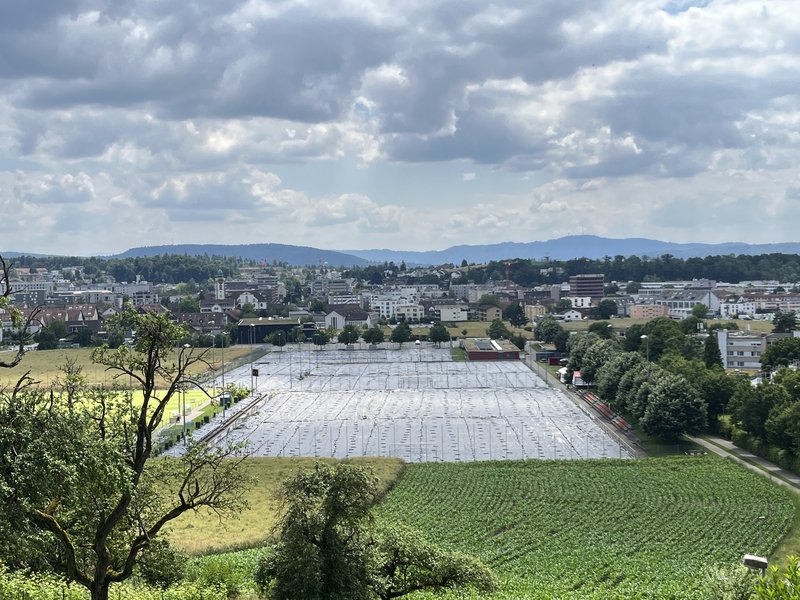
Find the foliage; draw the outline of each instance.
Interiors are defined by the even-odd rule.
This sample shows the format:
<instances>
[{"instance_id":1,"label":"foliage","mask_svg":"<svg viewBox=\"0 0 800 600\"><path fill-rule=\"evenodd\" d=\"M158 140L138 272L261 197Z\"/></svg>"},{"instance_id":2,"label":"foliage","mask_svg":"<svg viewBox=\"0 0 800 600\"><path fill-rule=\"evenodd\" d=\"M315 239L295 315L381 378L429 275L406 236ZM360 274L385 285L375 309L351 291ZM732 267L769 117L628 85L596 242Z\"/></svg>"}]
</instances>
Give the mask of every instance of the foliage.
<instances>
[{"instance_id":1,"label":"foliage","mask_svg":"<svg viewBox=\"0 0 800 600\"><path fill-rule=\"evenodd\" d=\"M534 330L534 338L545 343L550 343L554 342L556 337L563 329L556 319L551 316L547 316L539 320Z\"/></svg>"},{"instance_id":2,"label":"foliage","mask_svg":"<svg viewBox=\"0 0 800 600\"><path fill-rule=\"evenodd\" d=\"M643 368L644 360L641 355L635 352L620 352L611 357L604 365L599 368L595 377L595 381L598 392L602 398L608 401L617 408L616 396L619 384L621 379L627 372Z\"/></svg>"},{"instance_id":3,"label":"foliage","mask_svg":"<svg viewBox=\"0 0 800 600\"><path fill-rule=\"evenodd\" d=\"M162 531L164 526L182 513L205 506L224 514L240 508L239 497L246 483L236 461L226 460L232 450L219 450L192 444L181 460L152 460L153 436L168 403L182 386L198 384L187 374L193 365L204 360L202 355L181 351L176 362L171 361L174 343L186 333L165 316L124 311L118 319L135 332L135 344L114 350L100 349L93 356L109 370L137 383L143 396L135 403L131 394L110 393L103 389L88 389L72 396L36 388L23 378L11 392L0 395L0 453L4 467L0 478L0 530L3 540L0 556L5 562L49 564L91 591L92 599L107 599L110 585L129 579L142 552ZM156 387L159 381L169 382L163 392ZM167 493L155 493L156 486L167 486Z\"/></svg>"},{"instance_id":4,"label":"foliage","mask_svg":"<svg viewBox=\"0 0 800 600\"><path fill-rule=\"evenodd\" d=\"M285 332L281 330L278 330L273 332L266 337L266 342L278 347L281 348L286 345L287 341L287 337Z\"/></svg>"},{"instance_id":5,"label":"foliage","mask_svg":"<svg viewBox=\"0 0 800 600\"><path fill-rule=\"evenodd\" d=\"M587 348L581 367L581 375L584 381L594 382L598 371L620 351L618 344L615 341L607 339L598 339Z\"/></svg>"},{"instance_id":6,"label":"foliage","mask_svg":"<svg viewBox=\"0 0 800 600\"><path fill-rule=\"evenodd\" d=\"M348 344L352 344L357 342L361 338L361 333L356 326L351 324L352 325L346 325L341 332L340 331L337 337L339 343Z\"/></svg>"},{"instance_id":7,"label":"foliage","mask_svg":"<svg viewBox=\"0 0 800 600\"><path fill-rule=\"evenodd\" d=\"M442 342L446 342L450 341L450 334L447 328L441 323L436 323L430 328L429 333L429 340L436 343L438 348Z\"/></svg>"},{"instance_id":8,"label":"foliage","mask_svg":"<svg viewBox=\"0 0 800 600\"><path fill-rule=\"evenodd\" d=\"M640 420L643 430L649 435L663 439L675 439L684 433L697 434L706 427L706 406L699 394L682 375L668 374L656 381L649 395L646 406Z\"/></svg>"},{"instance_id":9,"label":"foliage","mask_svg":"<svg viewBox=\"0 0 800 600\"><path fill-rule=\"evenodd\" d=\"M710 310L708 306L702 303L697 303L692 307L691 312L692 316L700 320L704 319L707 317Z\"/></svg>"},{"instance_id":10,"label":"foliage","mask_svg":"<svg viewBox=\"0 0 800 600\"><path fill-rule=\"evenodd\" d=\"M301 472L285 483L282 492L286 509L279 526L279 540L273 550L262 559L255 576L260 587L274 599L361 598L368 599L372 581L368 548L370 511L377 493L377 481L367 471L351 464L339 463L334 466L317 463L312 470Z\"/></svg>"},{"instance_id":11,"label":"foliage","mask_svg":"<svg viewBox=\"0 0 800 600\"><path fill-rule=\"evenodd\" d=\"M476 559L437 548L406 527L394 525L375 529L372 510L378 495L377 480L371 472L355 464L339 462L333 465L317 463L313 469L298 473L283 485L285 512L280 522L280 536L276 544L261 558L254 577L261 591L274 599L353 599L396 598L419 589L457 587L471 584L485 590L495 589L495 583L491 573Z\"/></svg>"},{"instance_id":12,"label":"foliage","mask_svg":"<svg viewBox=\"0 0 800 600\"><path fill-rule=\"evenodd\" d=\"M769 573L763 578L761 578L756 582L754 600L800 600L800 563L797 556L791 556L784 570L781 569L774 565L769 567Z\"/></svg>"},{"instance_id":13,"label":"foliage","mask_svg":"<svg viewBox=\"0 0 800 600\"><path fill-rule=\"evenodd\" d=\"M493 294L483 294L478 300L478 306L485 305L494 306L500 308L501 305L499 299Z\"/></svg>"},{"instance_id":14,"label":"foliage","mask_svg":"<svg viewBox=\"0 0 800 600\"><path fill-rule=\"evenodd\" d=\"M707 337L704 343L703 356L703 362L707 368L723 368L723 362L716 334L710 333Z\"/></svg>"},{"instance_id":15,"label":"foliage","mask_svg":"<svg viewBox=\"0 0 800 600\"><path fill-rule=\"evenodd\" d=\"M410 327L406 322L402 322L395 326L391 333L390 337L390 341L399 344L400 346L407 341L411 340L412 334Z\"/></svg>"},{"instance_id":16,"label":"foliage","mask_svg":"<svg viewBox=\"0 0 800 600\"><path fill-rule=\"evenodd\" d=\"M519 350L524 350L527 340L523 335L515 334L511 336L510 340Z\"/></svg>"},{"instance_id":17,"label":"foliage","mask_svg":"<svg viewBox=\"0 0 800 600\"><path fill-rule=\"evenodd\" d=\"M50 599L57 600L89 600L89 593L83 588L52 574L21 571L9 572L0 567L0 598L19 600ZM212 587L198 585L194 583L182 582L165 589L143 585L136 585L127 582L112 586L112 598L124 598L128 600L229 600L224 590Z\"/></svg>"},{"instance_id":18,"label":"foliage","mask_svg":"<svg viewBox=\"0 0 800 600\"><path fill-rule=\"evenodd\" d=\"M494 319L490 324L486 332L488 336L492 339L498 339L503 338L507 339L511 337L511 333L502 320L498 319Z\"/></svg>"},{"instance_id":19,"label":"foliage","mask_svg":"<svg viewBox=\"0 0 800 600\"><path fill-rule=\"evenodd\" d=\"M313 337L313 343L318 346L323 346L329 343L330 339L330 336L328 332L324 330L317 330Z\"/></svg>"},{"instance_id":20,"label":"foliage","mask_svg":"<svg viewBox=\"0 0 800 600\"><path fill-rule=\"evenodd\" d=\"M604 299L599 302L595 310L595 314L597 319L605 320L618 314L618 305L614 300L608 299Z\"/></svg>"},{"instance_id":21,"label":"foliage","mask_svg":"<svg viewBox=\"0 0 800 600\"><path fill-rule=\"evenodd\" d=\"M429 542L421 535L409 527L399 524L391 524L380 527L376 533L376 556L374 560L378 567L375 589L376 595L383 600L401 597L418 590L469 587L482 592L492 592L497 589L498 583L492 572L480 560L462 553L449 552Z\"/></svg>"},{"instance_id":22,"label":"foliage","mask_svg":"<svg viewBox=\"0 0 800 600\"><path fill-rule=\"evenodd\" d=\"M627 460L579 461L521 461L470 463L425 463L410 465L378 511L379 520L403 524L424 532L432 542L476 555L495 571L501 582L501 591L491 598L506 600L521 598L556 598L618 600L633 598L671 598L675 600L711 598L703 588L712 571L740 562L742 547L767 554L789 528L795 508L788 492L727 461L709 456ZM762 515L770 515L763 524L757 518Z\"/></svg>"},{"instance_id":23,"label":"foliage","mask_svg":"<svg viewBox=\"0 0 800 600\"><path fill-rule=\"evenodd\" d=\"M84 266L84 271L99 274L108 274L118 281L135 281L137 276L144 280L156 283L178 283L191 281L205 281L221 272L224 276L229 278L236 275L240 266L247 263L239 258L211 255L166 254L146 257L104 259L96 257L35 256L21 256L14 259L19 266L34 268L59 269L72 266Z\"/></svg>"},{"instance_id":24,"label":"foliage","mask_svg":"<svg viewBox=\"0 0 800 600\"><path fill-rule=\"evenodd\" d=\"M522 306L519 302L513 302L506 307L506 308L503 312L503 318L511 323L514 327L521 327L527 323L528 321Z\"/></svg>"},{"instance_id":25,"label":"foliage","mask_svg":"<svg viewBox=\"0 0 800 600\"><path fill-rule=\"evenodd\" d=\"M612 324L608 321L595 321L589 325L588 332L593 333L604 339L609 339L612 337L613 329Z\"/></svg>"},{"instance_id":26,"label":"foliage","mask_svg":"<svg viewBox=\"0 0 800 600\"><path fill-rule=\"evenodd\" d=\"M772 410L776 407L783 408L791 402L791 398L785 388L779 384L767 383L756 387L748 386L742 386L737 389L731 401L731 410L732 422L740 426L749 433L763 440L767 437L766 423Z\"/></svg>"},{"instance_id":27,"label":"foliage","mask_svg":"<svg viewBox=\"0 0 800 600\"><path fill-rule=\"evenodd\" d=\"M786 311L788 312L777 311L773 318L773 333L787 333L797 329L797 316L795 311Z\"/></svg>"},{"instance_id":28,"label":"foliage","mask_svg":"<svg viewBox=\"0 0 800 600\"><path fill-rule=\"evenodd\" d=\"M138 562L136 572L146 583L154 587L166 588L182 580L185 572L187 557L184 553L172 547L166 539L155 538L143 552Z\"/></svg>"},{"instance_id":29,"label":"foliage","mask_svg":"<svg viewBox=\"0 0 800 600\"><path fill-rule=\"evenodd\" d=\"M773 369L780 366L787 366L794 361L800 361L800 338L791 337L791 338L780 339L768 345L766 349L761 356L761 363L764 370Z\"/></svg>"},{"instance_id":30,"label":"foliage","mask_svg":"<svg viewBox=\"0 0 800 600\"><path fill-rule=\"evenodd\" d=\"M595 333L579 333L574 335L570 336L567 346L569 351L569 361L567 365L568 370L572 372L581 370L584 362L584 358L590 348L593 344L601 339Z\"/></svg>"}]
</instances>

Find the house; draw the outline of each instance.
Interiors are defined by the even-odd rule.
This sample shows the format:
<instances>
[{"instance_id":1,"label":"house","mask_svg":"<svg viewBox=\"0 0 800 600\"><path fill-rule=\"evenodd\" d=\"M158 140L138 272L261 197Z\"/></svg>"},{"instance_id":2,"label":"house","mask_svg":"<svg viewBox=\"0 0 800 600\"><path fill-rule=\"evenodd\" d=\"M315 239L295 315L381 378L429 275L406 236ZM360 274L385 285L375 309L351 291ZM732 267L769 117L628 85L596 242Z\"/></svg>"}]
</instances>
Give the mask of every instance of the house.
<instances>
[{"instance_id":1,"label":"house","mask_svg":"<svg viewBox=\"0 0 800 600\"><path fill-rule=\"evenodd\" d=\"M573 309L560 314L560 316L565 322L578 321L583 320L583 315L579 310Z\"/></svg>"},{"instance_id":2,"label":"house","mask_svg":"<svg viewBox=\"0 0 800 600\"><path fill-rule=\"evenodd\" d=\"M200 313L224 313L237 308L236 301L233 297L229 297L221 300L214 298L201 301L200 306Z\"/></svg>"},{"instance_id":3,"label":"house","mask_svg":"<svg viewBox=\"0 0 800 600\"><path fill-rule=\"evenodd\" d=\"M342 329L348 325L352 325L360 327L367 327L371 326L371 320L368 313L356 305L341 305L332 310L325 316L325 328Z\"/></svg>"}]
</instances>

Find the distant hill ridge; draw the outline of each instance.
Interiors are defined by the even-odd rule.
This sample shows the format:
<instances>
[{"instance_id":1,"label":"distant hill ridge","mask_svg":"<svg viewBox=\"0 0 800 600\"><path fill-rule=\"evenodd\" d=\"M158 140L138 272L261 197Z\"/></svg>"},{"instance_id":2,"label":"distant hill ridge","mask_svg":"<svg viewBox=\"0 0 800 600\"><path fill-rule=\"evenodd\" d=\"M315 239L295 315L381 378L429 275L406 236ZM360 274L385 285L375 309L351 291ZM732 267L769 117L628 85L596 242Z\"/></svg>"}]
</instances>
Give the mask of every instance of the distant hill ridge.
<instances>
[{"instance_id":1,"label":"distant hill ridge","mask_svg":"<svg viewBox=\"0 0 800 600\"><path fill-rule=\"evenodd\" d=\"M577 258L601 259L605 256L657 256L668 254L681 258L736 254L752 255L773 253L800 254L800 242L791 242L764 244L752 244L733 242L715 244L697 243L677 243L641 238L613 239L590 235L580 235L526 243L510 242L482 245L457 245L443 250L425 251L408 251L385 249L353 250L334 251L304 246L270 243L237 245L211 244L186 244L137 247L107 258L143 257L166 254L211 255L234 257L270 262L276 261L295 266L316 265L322 262L332 266L362 266L393 261L397 264L404 262L408 265L435 265L449 263L460 264L463 259L472 264L513 258L567 260ZM0 251L0 255L8 258L24 254L30 256L45 256L41 254Z\"/></svg>"},{"instance_id":2,"label":"distant hill ridge","mask_svg":"<svg viewBox=\"0 0 800 600\"><path fill-rule=\"evenodd\" d=\"M458 245L443 250L422 252L386 250L344 250L344 252L375 262L393 261L398 264L403 260L407 264L431 265L449 263L459 264L464 259L471 263L481 263L512 258L567 260L577 258L601 259L605 256L659 256L667 253L679 258L702 257L717 255L740 254L750 255L774 253L800 254L800 243L751 244L734 242L716 244L696 243L677 243L641 238L613 239L590 235L580 235L526 243L509 242L484 245Z\"/></svg>"},{"instance_id":3,"label":"distant hill ridge","mask_svg":"<svg viewBox=\"0 0 800 600\"><path fill-rule=\"evenodd\" d=\"M133 248L114 256L113 258L141 257L170 254L203 255L203 254L242 258L271 263L274 261L287 263L293 266L315 265L321 262L334 266L366 266L369 260L338 251L325 250L312 247L270 243L261 244L230 245L214 244L189 244L153 246Z\"/></svg>"}]
</instances>

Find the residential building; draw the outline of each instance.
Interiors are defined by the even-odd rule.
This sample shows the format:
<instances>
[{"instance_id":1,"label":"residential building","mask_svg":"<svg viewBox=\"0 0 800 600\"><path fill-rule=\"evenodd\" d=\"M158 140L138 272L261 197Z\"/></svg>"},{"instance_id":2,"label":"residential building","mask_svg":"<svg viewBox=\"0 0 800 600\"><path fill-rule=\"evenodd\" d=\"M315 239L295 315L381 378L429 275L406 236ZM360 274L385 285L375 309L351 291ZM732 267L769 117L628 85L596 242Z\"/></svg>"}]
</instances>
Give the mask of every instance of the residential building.
<instances>
[{"instance_id":1,"label":"residential building","mask_svg":"<svg viewBox=\"0 0 800 600\"><path fill-rule=\"evenodd\" d=\"M524 307L524 313L526 318L531 322L545 316L547 311L545 306L537 303L538 304L526 304Z\"/></svg>"},{"instance_id":2,"label":"residential building","mask_svg":"<svg viewBox=\"0 0 800 600\"><path fill-rule=\"evenodd\" d=\"M439 305L434 307L438 312L438 319L445 322L455 322L468 320L468 306L464 305Z\"/></svg>"},{"instance_id":3,"label":"residential building","mask_svg":"<svg viewBox=\"0 0 800 600\"><path fill-rule=\"evenodd\" d=\"M425 309L421 304L411 303L395 304L394 311L394 315L397 320L404 320L408 323L413 321L418 322L425 319Z\"/></svg>"},{"instance_id":4,"label":"residential building","mask_svg":"<svg viewBox=\"0 0 800 600\"><path fill-rule=\"evenodd\" d=\"M629 307L628 314L631 318L638 319L651 319L668 316L669 310L668 306L661 304L634 304Z\"/></svg>"},{"instance_id":5,"label":"residential building","mask_svg":"<svg viewBox=\"0 0 800 600\"><path fill-rule=\"evenodd\" d=\"M492 305L480 305L478 306L471 306L469 316L469 320L478 321L486 321L490 322L502 318L502 311L499 307Z\"/></svg>"}]
</instances>

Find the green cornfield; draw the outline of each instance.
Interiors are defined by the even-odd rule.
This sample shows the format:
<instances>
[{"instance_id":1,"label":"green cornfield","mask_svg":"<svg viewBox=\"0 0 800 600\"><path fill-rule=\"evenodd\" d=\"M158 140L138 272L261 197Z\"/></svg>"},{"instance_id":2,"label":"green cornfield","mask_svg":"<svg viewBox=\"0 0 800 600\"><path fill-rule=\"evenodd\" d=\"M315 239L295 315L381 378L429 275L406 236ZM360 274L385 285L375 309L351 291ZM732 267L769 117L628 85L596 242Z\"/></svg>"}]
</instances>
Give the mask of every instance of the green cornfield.
<instances>
[{"instance_id":1,"label":"green cornfield","mask_svg":"<svg viewBox=\"0 0 800 600\"><path fill-rule=\"evenodd\" d=\"M706 584L719 570L735 566L746 552L767 555L789 529L795 510L788 492L729 462L715 457L676 457L637 460L565 461L554 462L532 461L418 464L410 466L379 510L382 519L402 522L426 533L433 542L481 557L502 579L502 591L491 598L580 599L707 599Z\"/></svg>"}]
</instances>

